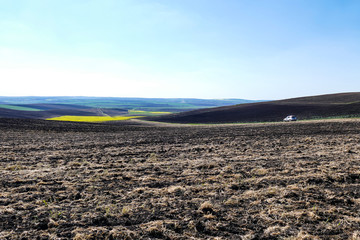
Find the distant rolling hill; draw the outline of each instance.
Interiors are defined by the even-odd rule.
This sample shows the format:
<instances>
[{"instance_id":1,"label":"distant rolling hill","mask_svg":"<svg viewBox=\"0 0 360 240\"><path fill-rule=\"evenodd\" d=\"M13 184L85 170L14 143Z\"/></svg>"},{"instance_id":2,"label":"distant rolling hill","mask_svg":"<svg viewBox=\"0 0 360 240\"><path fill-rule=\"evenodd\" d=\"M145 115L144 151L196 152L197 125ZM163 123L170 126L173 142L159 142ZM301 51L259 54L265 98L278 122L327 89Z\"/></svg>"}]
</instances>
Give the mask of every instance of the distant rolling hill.
<instances>
[{"instance_id":1,"label":"distant rolling hill","mask_svg":"<svg viewBox=\"0 0 360 240\"><path fill-rule=\"evenodd\" d=\"M111 108L106 109L94 108L79 106L71 105L49 104L44 105L38 104L31 105L26 105L25 109L38 109L29 111L19 109L19 110L7 108L0 107L0 118L16 118L39 119L43 119L61 116L65 115L84 116L100 116L107 115L114 116L118 115L127 114L129 111L122 109L109 109ZM19 106L21 105L12 105L15 109L17 106L24 107L25 105Z\"/></svg>"},{"instance_id":2,"label":"distant rolling hill","mask_svg":"<svg viewBox=\"0 0 360 240\"><path fill-rule=\"evenodd\" d=\"M78 106L94 108L111 108L133 110L155 111L178 112L193 110L198 109L232 105L237 104L254 102L258 102L258 101L242 99L205 99L183 98L131 98L109 97L6 97L0 96L0 105L11 104L27 107L37 105L54 105L54 104Z\"/></svg>"},{"instance_id":3,"label":"distant rolling hill","mask_svg":"<svg viewBox=\"0 0 360 240\"><path fill-rule=\"evenodd\" d=\"M280 121L288 115L295 115L300 119L328 118L329 117L348 117L355 116L360 117L360 92L354 92L348 93L331 94L315 96L288 99L282 100L262 102L244 104L191 111L157 117L148 118L148 120L175 123L224 123L247 122L259 122Z\"/></svg>"},{"instance_id":4,"label":"distant rolling hill","mask_svg":"<svg viewBox=\"0 0 360 240\"><path fill-rule=\"evenodd\" d=\"M44 119L66 115L81 116L114 116L131 114L131 111L139 113L143 111L164 112L180 112L184 111L230 105L242 103L255 102L257 101L238 99L198 99L176 98L167 99L163 98L125 98L103 97L4 97L0 96L0 118L21 118Z\"/></svg>"}]
</instances>

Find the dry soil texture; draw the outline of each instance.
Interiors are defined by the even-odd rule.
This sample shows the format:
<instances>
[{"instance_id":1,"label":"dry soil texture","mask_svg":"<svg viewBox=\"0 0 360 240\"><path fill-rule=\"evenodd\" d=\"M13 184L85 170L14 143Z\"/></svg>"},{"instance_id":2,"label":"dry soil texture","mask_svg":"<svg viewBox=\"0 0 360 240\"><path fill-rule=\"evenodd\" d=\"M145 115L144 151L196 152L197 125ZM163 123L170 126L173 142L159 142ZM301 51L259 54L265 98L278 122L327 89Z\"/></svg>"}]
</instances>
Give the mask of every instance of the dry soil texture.
<instances>
[{"instance_id":1,"label":"dry soil texture","mask_svg":"<svg viewBox=\"0 0 360 240\"><path fill-rule=\"evenodd\" d=\"M304 122L255 125L170 127L142 126L117 126L94 124L83 124L17 120L0 120L0 239L317 239L360 239L360 120L344 121Z\"/></svg>"}]
</instances>

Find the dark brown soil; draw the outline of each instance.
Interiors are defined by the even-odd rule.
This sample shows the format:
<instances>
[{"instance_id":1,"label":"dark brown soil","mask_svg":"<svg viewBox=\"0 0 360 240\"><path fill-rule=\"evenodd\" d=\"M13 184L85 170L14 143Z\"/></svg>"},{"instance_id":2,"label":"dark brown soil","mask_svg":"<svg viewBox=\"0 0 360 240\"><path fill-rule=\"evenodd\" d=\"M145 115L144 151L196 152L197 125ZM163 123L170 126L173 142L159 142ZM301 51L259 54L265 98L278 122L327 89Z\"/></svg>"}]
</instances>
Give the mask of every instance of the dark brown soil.
<instances>
[{"instance_id":1,"label":"dark brown soil","mask_svg":"<svg viewBox=\"0 0 360 240\"><path fill-rule=\"evenodd\" d=\"M360 93L348 93L334 94L297 98L275 101L255 103L243 104L216 108L196 110L172 115L167 115L158 117L148 118L150 120L163 122L180 123L223 123L246 122L266 122L281 121L288 115L295 115L300 119L308 119L334 117L360 117Z\"/></svg>"},{"instance_id":2,"label":"dark brown soil","mask_svg":"<svg viewBox=\"0 0 360 240\"><path fill-rule=\"evenodd\" d=\"M327 121L227 126L198 126L170 127L87 124L23 120L0 119L0 239L316 239L360 239L360 120Z\"/></svg>"}]
</instances>

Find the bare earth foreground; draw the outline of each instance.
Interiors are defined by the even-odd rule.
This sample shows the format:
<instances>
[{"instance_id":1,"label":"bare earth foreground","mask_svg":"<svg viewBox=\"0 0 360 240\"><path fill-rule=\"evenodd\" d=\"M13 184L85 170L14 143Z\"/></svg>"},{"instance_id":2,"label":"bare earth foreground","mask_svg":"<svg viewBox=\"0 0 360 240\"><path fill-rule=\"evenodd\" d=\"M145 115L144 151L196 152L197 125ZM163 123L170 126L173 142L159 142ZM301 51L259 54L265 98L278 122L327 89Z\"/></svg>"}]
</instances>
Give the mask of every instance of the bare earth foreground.
<instances>
[{"instance_id":1,"label":"bare earth foreground","mask_svg":"<svg viewBox=\"0 0 360 240\"><path fill-rule=\"evenodd\" d=\"M360 120L349 120L222 126L122 126L1 119L0 127L0 239L317 239L360 239Z\"/></svg>"}]
</instances>

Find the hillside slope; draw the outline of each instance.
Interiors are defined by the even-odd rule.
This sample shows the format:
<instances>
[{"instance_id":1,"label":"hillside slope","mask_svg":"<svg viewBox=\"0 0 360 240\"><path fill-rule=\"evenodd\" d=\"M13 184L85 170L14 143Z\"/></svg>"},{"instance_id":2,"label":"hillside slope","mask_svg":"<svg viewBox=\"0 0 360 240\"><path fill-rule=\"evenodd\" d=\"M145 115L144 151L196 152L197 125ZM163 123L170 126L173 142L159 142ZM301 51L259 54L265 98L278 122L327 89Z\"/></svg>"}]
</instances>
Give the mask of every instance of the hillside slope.
<instances>
[{"instance_id":1,"label":"hillside slope","mask_svg":"<svg viewBox=\"0 0 360 240\"><path fill-rule=\"evenodd\" d=\"M36 109L39 111L28 111L12 109L0 107L0 118L14 118L37 119L44 119L48 118L61 116L65 115L86 116L100 116L107 115L114 116L118 115L127 114L128 111L124 109L110 108L100 109L102 108L93 108L85 106L72 105L62 104L29 104L25 105L16 105L16 107L22 107L32 109Z\"/></svg>"},{"instance_id":2,"label":"hillside slope","mask_svg":"<svg viewBox=\"0 0 360 240\"><path fill-rule=\"evenodd\" d=\"M331 94L315 96L296 98L265 102L253 103L206 109L197 110L153 118L148 118L148 120L176 123L222 123L245 122L257 122L280 121L288 115L295 115L300 119L321 118L343 116L360 116L360 92L354 92L350 93Z\"/></svg>"}]
</instances>

